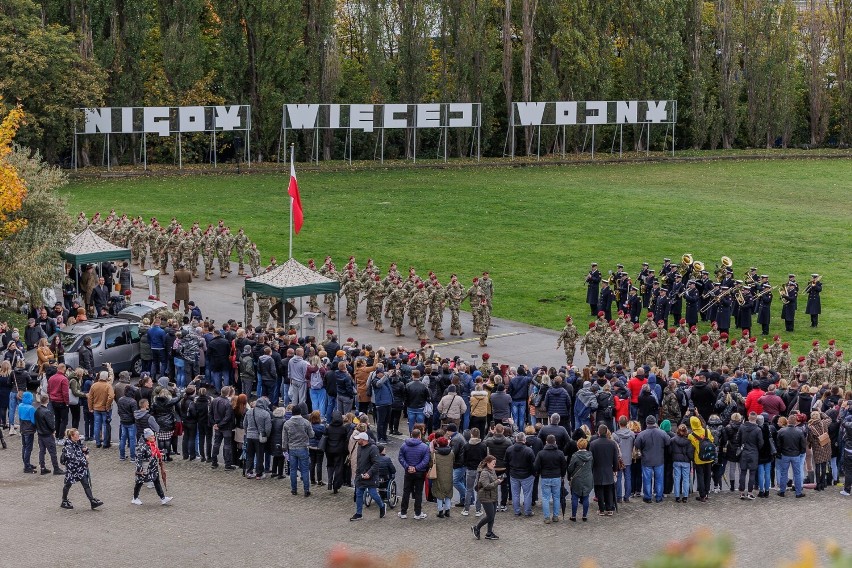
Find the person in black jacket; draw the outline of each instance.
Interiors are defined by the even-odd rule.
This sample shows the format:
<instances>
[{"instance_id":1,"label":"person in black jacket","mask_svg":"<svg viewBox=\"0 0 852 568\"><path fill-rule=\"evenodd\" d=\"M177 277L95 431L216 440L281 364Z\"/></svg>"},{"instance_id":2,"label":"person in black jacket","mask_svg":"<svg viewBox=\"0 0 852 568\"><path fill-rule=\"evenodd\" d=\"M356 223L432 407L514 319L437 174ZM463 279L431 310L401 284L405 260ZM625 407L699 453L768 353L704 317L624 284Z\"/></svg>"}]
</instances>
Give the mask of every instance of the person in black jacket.
<instances>
[{"instance_id":1,"label":"person in black jacket","mask_svg":"<svg viewBox=\"0 0 852 568\"><path fill-rule=\"evenodd\" d=\"M505 451L506 466L510 479L513 508L516 516L520 516L522 512L520 498L523 491L523 514L528 517L532 517L532 493L534 482L534 464L535 456L533 450L525 444L526 436L522 431L515 435L515 443Z\"/></svg>"},{"instance_id":2,"label":"person in black jacket","mask_svg":"<svg viewBox=\"0 0 852 568\"><path fill-rule=\"evenodd\" d=\"M590 315L595 316L598 310L599 292L599 285L601 281L601 274L596 263L592 263L591 268L585 280L587 287L587 293L586 302L590 307Z\"/></svg>"},{"instance_id":3,"label":"person in black jacket","mask_svg":"<svg viewBox=\"0 0 852 568\"><path fill-rule=\"evenodd\" d=\"M94 376L94 368L95 366L93 353L91 347L92 340L90 336L84 337L82 346L78 350L78 366L84 368L90 376Z\"/></svg>"},{"instance_id":4,"label":"person in black jacket","mask_svg":"<svg viewBox=\"0 0 852 568\"><path fill-rule=\"evenodd\" d=\"M759 454L764 442L763 432L757 424L757 416L756 412L749 412L748 421L743 423L737 434L737 445L742 447L740 455L740 469L739 490L741 494L740 499L754 500L753 489L756 484L759 461ZM748 472L748 494L746 494L746 472Z\"/></svg>"},{"instance_id":5,"label":"person in black jacket","mask_svg":"<svg viewBox=\"0 0 852 568\"><path fill-rule=\"evenodd\" d=\"M414 430L414 424L425 423L424 407L430 400L430 395L429 390L420 379L420 372L415 369L412 372L412 380L405 386L405 402L407 409L409 433Z\"/></svg>"},{"instance_id":6,"label":"person in black jacket","mask_svg":"<svg viewBox=\"0 0 852 568\"><path fill-rule=\"evenodd\" d=\"M489 452L480 438L481 433L479 429L474 427L470 429L470 437L464 446L461 453L462 457L462 463L465 469L465 489L464 508L462 512L462 516L468 516L470 507L475 502L477 516L481 515L482 506L477 498L475 488L479 465Z\"/></svg>"},{"instance_id":7,"label":"person in black jacket","mask_svg":"<svg viewBox=\"0 0 852 568\"><path fill-rule=\"evenodd\" d=\"M332 415L332 419L325 432L326 444L325 448L327 475L328 481L326 489L332 491L336 495L346 480L345 472L345 459L348 454L348 441L349 433L348 429L344 426L342 417L340 413L335 411Z\"/></svg>"},{"instance_id":8,"label":"person in black jacket","mask_svg":"<svg viewBox=\"0 0 852 568\"><path fill-rule=\"evenodd\" d=\"M637 407L638 409L638 420L640 424L644 424L647 417L650 416L657 418L659 409L659 404L654 394L651 390L649 384L644 384L641 389L638 399Z\"/></svg>"},{"instance_id":9,"label":"person in black jacket","mask_svg":"<svg viewBox=\"0 0 852 568\"><path fill-rule=\"evenodd\" d=\"M47 395L40 396L40 405L37 406L35 412L35 424L39 445L39 459L42 476L52 472L46 468L45 459L45 452L49 453L53 468L53 475L64 475L65 472L61 469L57 458L55 432L55 417L49 405L50 401Z\"/></svg>"},{"instance_id":10,"label":"person in black jacket","mask_svg":"<svg viewBox=\"0 0 852 568\"><path fill-rule=\"evenodd\" d=\"M234 470L232 450L233 429L235 424L234 413L230 399L233 394L233 387L226 386L221 388L221 394L211 404L210 418L214 433L214 440L212 453L209 457L211 461L211 468L218 469L218 455L224 440L223 456L226 470Z\"/></svg>"},{"instance_id":11,"label":"person in black jacket","mask_svg":"<svg viewBox=\"0 0 852 568\"><path fill-rule=\"evenodd\" d=\"M195 392L195 387L191 385L187 387L183 397L178 405L179 414L183 424L182 455L183 460L189 460L194 461L197 455L196 436L197 432L198 420L195 414L195 407L194 402Z\"/></svg>"},{"instance_id":12,"label":"person in black jacket","mask_svg":"<svg viewBox=\"0 0 852 568\"><path fill-rule=\"evenodd\" d=\"M598 503L600 516L612 516L615 509L615 479L613 473L618 471L618 464L619 448L617 443L611 439L609 429L604 425L600 425L597 431L598 437L589 444L589 450L592 454L594 486L596 496Z\"/></svg>"},{"instance_id":13,"label":"person in black jacket","mask_svg":"<svg viewBox=\"0 0 852 568\"><path fill-rule=\"evenodd\" d=\"M403 435L399 429L402 413L405 406L406 386L402 380L400 372L396 369L390 370L390 383L393 400L392 401L389 426L391 435Z\"/></svg>"},{"instance_id":14,"label":"person in black jacket","mask_svg":"<svg viewBox=\"0 0 852 568\"><path fill-rule=\"evenodd\" d=\"M540 485L542 489L542 505L545 525L559 521L559 501L562 490L562 479L565 475L567 470L567 461L564 454L557 445L556 437L552 433L546 437L544 447L537 454L534 463L535 472L540 476Z\"/></svg>"},{"instance_id":15,"label":"person in black jacket","mask_svg":"<svg viewBox=\"0 0 852 568\"><path fill-rule=\"evenodd\" d=\"M126 388L123 395L117 400L117 408L120 424L119 453L121 462L126 460L125 445L129 446L130 456L131 460L135 461L136 457L135 450L137 438L136 430L136 426L134 414L139 408L138 402L132 395L138 391L134 388Z\"/></svg>"},{"instance_id":16,"label":"person in black jacket","mask_svg":"<svg viewBox=\"0 0 852 568\"><path fill-rule=\"evenodd\" d=\"M213 430L210 418L210 408L211 400L207 393L207 389L201 386L197 392L198 394L193 402L193 413L196 419L198 436L198 447L201 462L212 461L212 450Z\"/></svg>"},{"instance_id":17,"label":"person in black jacket","mask_svg":"<svg viewBox=\"0 0 852 568\"><path fill-rule=\"evenodd\" d=\"M777 475L779 491L777 496L784 497L787 487L788 473L791 466L793 470L793 486L797 497L804 496L803 489L803 474L800 456L805 454L807 449L806 436L802 430L796 427L796 420L792 419L789 423L787 417L780 417L778 423L779 428L777 436L778 441L777 450L780 457L779 469Z\"/></svg>"},{"instance_id":18,"label":"person in black jacket","mask_svg":"<svg viewBox=\"0 0 852 568\"><path fill-rule=\"evenodd\" d=\"M708 383L706 377L698 375L694 378L694 383L690 393L690 397L699 415L706 421L714 413L715 405L717 397Z\"/></svg>"}]
</instances>

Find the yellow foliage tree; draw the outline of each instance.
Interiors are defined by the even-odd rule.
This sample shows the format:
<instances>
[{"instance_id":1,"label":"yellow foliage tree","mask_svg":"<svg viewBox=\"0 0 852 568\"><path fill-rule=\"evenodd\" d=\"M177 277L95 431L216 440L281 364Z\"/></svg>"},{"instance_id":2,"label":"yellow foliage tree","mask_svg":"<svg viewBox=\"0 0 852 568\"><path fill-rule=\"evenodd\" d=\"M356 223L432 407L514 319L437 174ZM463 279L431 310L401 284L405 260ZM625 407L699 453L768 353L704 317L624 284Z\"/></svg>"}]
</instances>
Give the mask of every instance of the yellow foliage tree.
<instances>
[{"instance_id":1,"label":"yellow foliage tree","mask_svg":"<svg viewBox=\"0 0 852 568\"><path fill-rule=\"evenodd\" d=\"M15 212L20 210L27 192L26 185L19 176L16 168L7 163L6 158L12 151L12 141L19 127L24 119L24 112L19 105L7 114L0 122L0 240L4 239L26 227L26 220L13 218ZM0 104L2 104L2 97L0 97Z\"/></svg>"}]
</instances>

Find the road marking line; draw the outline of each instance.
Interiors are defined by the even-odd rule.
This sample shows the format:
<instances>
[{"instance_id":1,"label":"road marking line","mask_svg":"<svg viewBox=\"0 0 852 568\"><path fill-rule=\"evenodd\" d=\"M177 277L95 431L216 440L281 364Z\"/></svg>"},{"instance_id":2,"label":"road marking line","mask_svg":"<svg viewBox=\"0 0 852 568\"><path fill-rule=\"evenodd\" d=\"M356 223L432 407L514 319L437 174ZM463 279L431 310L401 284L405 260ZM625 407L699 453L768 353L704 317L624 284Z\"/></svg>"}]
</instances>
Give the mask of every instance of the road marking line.
<instances>
[{"instance_id":1,"label":"road marking line","mask_svg":"<svg viewBox=\"0 0 852 568\"><path fill-rule=\"evenodd\" d=\"M446 346L453 345L475 341L479 341L479 337L475 336L468 339L462 339L430 344L435 347L442 346ZM501 334L493 335L489 335L486 340L506 337L520 335L524 334L526 332L509 332Z\"/></svg>"}]
</instances>

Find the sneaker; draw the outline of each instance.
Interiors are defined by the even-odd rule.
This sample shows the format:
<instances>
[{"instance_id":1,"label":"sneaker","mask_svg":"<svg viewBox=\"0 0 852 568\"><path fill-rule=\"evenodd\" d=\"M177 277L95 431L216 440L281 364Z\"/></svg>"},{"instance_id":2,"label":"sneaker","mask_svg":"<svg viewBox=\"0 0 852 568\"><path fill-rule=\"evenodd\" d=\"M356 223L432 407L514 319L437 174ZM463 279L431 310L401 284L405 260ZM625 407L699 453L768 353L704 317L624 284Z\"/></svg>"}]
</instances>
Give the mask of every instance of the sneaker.
<instances>
[{"instance_id":1,"label":"sneaker","mask_svg":"<svg viewBox=\"0 0 852 568\"><path fill-rule=\"evenodd\" d=\"M143 504L141 500L138 498L134 498L133 500L132 498L131 504L136 505L141 505Z\"/></svg>"},{"instance_id":2,"label":"sneaker","mask_svg":"<svg viewBox=\"0 0 852 568\"><path fill-rule=\"evenodd\" d=\"M778 491L777 494L780 497L785 497L785 492L783 491Z\"/></svg>"},{"instance_id":3,"label":"sneaker","mask_svg":"<svg viewBox=\"0 0 852 568\"><path fill-rule=\"evenodd\" d=\"M400 512L398 512L398 517L401 519L407 519L407 514Z\"/></svg>"},{"instance_id":4,"label":"sneaker","mask_svg":"<svg viewBox=\"0 0 852 568\"><path fill-rule=\"evenodd\" d=\"M543 524L551 524L551 519L549 518L544 518L543 522L545 523Z\"/></svg>"},{"instance_id":5,"label":"sneaker","mask_svg":"<svg viewBox=\"0 0 852 568\"><path fill-rule=\"evenodd\" d=\"M384 504L379 510L379 518L384 518L386 513L387 508Z\"/></svg>"},{"instance_id":6,"label":"sneaker","mask_svg":"<svg viewBox=\"0 0 852 568\"><path fill-rule=\"evenodd\" d=\"M750 500L755 500L756 498L753 494L749 493L747 496L747 499Z\"/></svg>"},{"instance_id":7,"label":"sneaker","mask_svg":"<svg viewBox=\"0 0 852 568\"><path fill-rule=\"evenodd\" d=\"M154 486L153 482L147 482L147 487L153 490Z\"/></svg>"},{"instance_id":8,"label":"sneaker","mask_svg":"<svg viewBox=\"0 0 852 568\"><path fill-rule=\"evenodd\" d=\"M850 492L844 491L846 490L842 490L840 493L840 495L845 496L850 496Z\"/></svg>"},{"instance_id":9,"label":"sneaker","mask_svg":"<svg viewBox=\"0 0 852 568\"><path fill-rule=\"evenodd\" d=\"M427 514L424 512L419 515L415 515L414 518L414 519L419 520L423 520L427 518Z\"/></svg>"},{"instance_id":10,"label":"sneaker","mask_svg":"<svg viewBox=\"0 0 852 568\"><path fill-rule=\"evenodd\" d=\"M462 516L469 516L469 511L467 510L463 510L461 513Z\"/></svg>"},{"instance_id":11,"label":"sneaker","mask_svg":"<svg viewBox=\"0 0 852 568\"><path fill-rule=\"evenodd\" d=\"M166 496L161 499L161 505L166 505L172 501L173 499L172 497Z\"/></svg>"},{"instance_id":12,"label":"sneaker","mask_svg":"<svg viewBox=\"0 0 852 568\"><path fill-rule=\"evenodd\" d=\"M46 475L51 473L51 470L46 468L41 468L40 473L42 475Z\"/></svg>"},{"instance_id":13,"label":"sneaker","mask_svg":"<svg viewBox=\"0 0 852 568\"><path fill-rule=\"evenodd\" d=\"M237 469L236 466L232 465L227 465L223 468L226 470L231 471Z\"/></svg>"},{"instance_id":14,"label":"sneaker","mask_svg":"<svg viewBox=\"0 0 852 568\"><path fill-rule=\"evenodd\" d=\"M554 515L552 518L552 522L554 523L558 523L560 521L560 517L558 515Z\"/></svg>"},{"instance_id":15,"label":"sneaker","mask_svg":"<svg viewBox=\"0 0 852 568\"><path fill-rule=\"evenodd\" d=\"M69 510L74 508L70 501L68 500L63 500L61 503L61 508L65 509L69 509Z\"/></svg>"},{"instance_id":16,"label":"sneaker","mask_svg":"<svg viewBox=\"0 0 852 568\"><path fill-rule=\"evenodd\" d=\"M103 502L97 499L94 499L90 501L90 503L91 509L94 510L99 507L103 505Z\"/></svg>"},{"instance_id":17,"label":"sneaker","mask_svg":"<svg viewBox=\"0 0 852 568\"><path fill-rule=\"evenodd\" d=\"M492 533L489 533L485 535L485 539L488 540L498 540L499 538L496 534Z\"/></svg>"},{"instance_id":18,"label":"sneaker","mask_svg":"<svg viewBox=\"0 0 852 568\"><path fill-rule=\"evenodd\" d=\"M721 488L717 486L718 487L714 487L713 492L715 494L716 494L720 493L721 489Z\"/></svg>"},{"instance_id":19,"label":"sneaker","mask_svg":"<svg viewBox=\"0 0 852 568\"><path fill-rule=\"evenodd\" d=\"M359 514L355 514L348 520L353 521L360 521L363 517L363 516Z\"/></svg>"},{"instance_id":20,"label":"sneaker","mask_svg":"<svg viewBox=\"0 0 852 568\"><path fill-rule=\"evenodd\" d=\"M480 540L480 529L473 525L470 527L474 537L478 540Z\"/></svg>"},{"instance_id":21,"label":"sneaker","mask_svg":"<svg viewBox=\"0 0 852 568\"><path fill-rule=\"evenodd\" d=\"M119 461L123 461L122 462L126 461L126 457L119 457Z\"/></svg>"},{"instance_id":22,"label":"sneaker","mask_svg":"<svg viewBox=\"0 0 852 568\"><path fill-rule=\"evenodd\" d=\"M60 468L53 470L53 475L65 475L65 470L64 470Z\"/></svg>"},{"instance_id":23,"label":"sneaker","mask_svg":"<svg viewBox=\"0 0 852 568\"><path fill-rule=\"evenodd\" d=\"M800 494L798 494L794 497L798 498L802 498L806 497L806 494L802 493Z\"/></svg>"},{"instance_id":24,"label":"sneaker","mask_svg":"<svg viewBox=\"0 0 852 568\"><path fill-rule=\"evenodd\" d=\"M444 518L444 512L443 510L439 510L437 516L437 518Z\"/></svg>"},{"instance_id":25,"label":"sneaker","mask_svg":"<svg viewBox=\"0 0 852 568\"><path fill-rule=\"evenodd\" d=\"M481 511L476 511L475 514L476 517L481 517L483 515L483 511L479 510Z\"/></svg>"}]
</instances>

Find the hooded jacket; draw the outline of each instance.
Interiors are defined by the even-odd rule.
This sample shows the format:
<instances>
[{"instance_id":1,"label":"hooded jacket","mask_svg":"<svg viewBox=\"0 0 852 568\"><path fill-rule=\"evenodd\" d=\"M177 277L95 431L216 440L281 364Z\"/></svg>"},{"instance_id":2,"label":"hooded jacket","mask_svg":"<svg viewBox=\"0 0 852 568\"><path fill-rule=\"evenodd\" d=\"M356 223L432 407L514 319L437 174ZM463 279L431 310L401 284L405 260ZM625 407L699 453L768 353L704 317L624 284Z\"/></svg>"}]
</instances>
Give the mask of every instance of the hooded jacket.
<instances>
[{"instance_id":1,"label":"hooded jacket","mask_svg":"<svg viewBox=\"0 0 852 568\"><path fill-rule=\"evenodd\" d=\"M343 425L341 414L335 411L332 416L332 421L326 429L326 453L329 455L345 455L348 451L348 431Z\"/></svg>"},{"instance_id":2,"label":"hooded jacket","mask_svg":"<svg viewBox=\"0 0 852 568\"><path fill-rule=\"evenodd\" d=\"M743 447L740 456L741 469L756 469L759 462L759 451L763 444L764 440L763 433L760 427L749 421L745 421L739 429L737 436L738 445Z\"/></svg>"},{"instance_id":3,"label":"hooded jacket","mask_svg":"<svg viewBox=\"0 0 852 568\"><path fill-rule=\"evenodd\" d=\"M702 426L701 421L697 416L691 416L689 426L691 431L688 437L694 449L692 460L696 465L700 465L714 462L711 460L704 461L699 458L699 447L701 439L706 438L713 443L715 441L713 435Z\"/></svg>"},{"instance_id":4,"label":"hooded jacket","mask_svg":"<svg viewBox=\"0 0 852 568\"><path fill-rule=\"evenodd\" d=\"M255 402L255 407L248 410L244 416L242 425L245 431L245 438L258 440L262 437L267 438L271 432L272 426L272 417L269 408L269 404L268 400L264 398L260 398Z\"/></svg>"},{"instance_id":5,"label":"hooded jacket","mask_svg":"<svg viewBox=\"0 0 852 568\"><path fill-rule=\"evenodd\" d=\"M535 459L534 464L535 471L542 479L561 478L566 474L567 468L567 461L563 452L558 448L556 444L545 444L541 451L539 451Z\"/></svg>"},{"instance_id":6,"label":"hooded jacket","mask_svg":"<svg viewBox=\"0 0 852 568\"><path fill-rule=\"evenodd\" d=\"M138 409L138 403L133 397L129 396L126 391L125 395L120 398L117 403L117 410L121 425L132 425L135 421L134 414Z\"/></svg>"},{"instance_id":7,"label":"hooded jacket","mask_svg":"<svg viewBox=\"0 0 852 568\"><path fill-rule=\"evenodd\" d=\"M310 440L315 435L310 423L302 415L294 415L284 423L282 430L282 446L284 451L301 450L308 448Z\"/></svg>"},{"instance_id":8,"label":"hooded jacket","mask_svg":"<svg viewBox=\"0 0 852 568\"><path fill-rule=\"evenodd\" d=\"M53 437L56 426L55 416L49 407L40 405L35 409L35 418L36 430L39 436L46 436Z\"/></svg>"},{"instance_id":9,"label":"hooded jacket","mask_svg":"<svg viewBox=\"0 0 852 568\"><path fill-rule=\"evenodd\" d=\"M494 456L496 459L495 469L502 470L506 468L506 453L510 446L512 446L512 440L501 434L495 434L485 439L485 444L489 454Z\"/></svg>"},{"instance_id":10,"label":"hooded jacket","mask_svg":"<svg viewBox=\"0 0 852 568\"><path fill-rule=\"evenodd\" d=\"M428 445L418 438L408 438L399 450L398 459L403 470L407 471L408 467L414 467L417 472L424 472L428 469L430 460L430 453Z\"/></svg>"},{"instance_id":11,"label":"hooded jacket","mask_svg":"<svg viewBox=\"0 0 852 568\"><path fill-rule=\"evenodd\" d=\"M283 426L286 420L285 418L286 410L284 407L279 406L272 411L271 426L271 430L269 434L269 440L270 454L274 457L279 457L283 456L283 449L282 445L283 435Z\"/></svg>"},{"instance_id":12,"label":"hooded jacket","mask_svg":"<svg viewBox=\"0 0 852 568\"><path fill-rule=\"evenodd\" d=\"M32 404L34 399L33 394L27 390L22 396L21 403L17 406L21 432L23 434L30 434L36 432L35 419L35 409Z\"/></svg>"},{"instance_id":13,"label":"hooded jacket","mask_svg":"<svg viewBox=\"0 0 852 568\"><path fill-rule=\"evenodd\" d=\"M590 495L594 487L592 456L591 452L587 450L580 450L574 453L568 466L566 472L570 482L570 488L572 493L582 497Z\"/></svg>"},{"instance_id":14,"label":"hooded jacket","mask_svg":"<svg viewBox=\"0 0 852 568\"><path fill-rule=\"evenodd\" d=\"M182 395L176 397L168 398L161 393L154 397L154 402L151 406L151 413L154 417L163 432L173 431L175 427L175 418L174 409L181 399Z\"/></svg>"},{"instance_id":15,"label":"hooded jacket","mask_svg":"<svg viewBox=\"0 0 852 568\"><path fill-rule=\"evenodd\" d=\"M158 433L160 429L159 425L155 419L150 413L148 409L141 409L134 411L133 415L136 426L137 436L141 437L145 428L149 428L156 433Z\"/></svg>"},{"instance_id":16,"label":"hooded jacket","mask_svg":"<svg viewBox=\"0 0 852 568\"><path fill-rule=\"evenodd\" d=\"M577 393L577 397L574 406L574 411L575 419L588 419L590 416L592 411L597 408L597 396L592 392L590 387L582 387Z\"/></svg>"},{"instance_id":17,"label":"hooded jacket","mask_svg":"<svg viewBox=\"0 0 852 568\"><path fill-rule=\"evenodd\" d=\"M524 479L534 475L535 471L534 465L535 457L533 450L523 443L517 441L505 451L505 460L507 471L511 478Z\"/></svg>"},{"instance_id":18,"label":"hooded jacket","mask_svg":"<svg viewBox=\"0 0 852 568\"><path fill-rule=\"evenodd\" d=\"M561 386L552 386L547 392L544 398L544 406L548 414L558 414L561 416L568 416L570 412L571 399L566 390Z\"/></svg>"},{"instance_id":19,"label":"hooded jacket","mask_svg":"<svg viewBox=\"0 0 852 568\"><path fill-rule=\"evenodd\" d=\"M260 374L261 381L265 383L274 383L278 378L274 360L270 355L263 354L258 360L258 371Z\"/></svg>"},{"instance_id":20,"label":"hooded jacket","mask_svg":"<svg viewBox=\"0 0 852 568\"><path fill-rule=\"evenodd\" d=\"M640 451L642 456L641 463L643 467L656 467L664 464L665 452L665 448L671 445L671 438L655 424L649 426L643 431L638 434L634 442L634 446Z\"/></svg>"},{"instance_id":21,"label":"hooded jacket","mask_svg":"<svg viewBox=\"0 0 852 568\"><path fill-rule=\"evenodd\" d=\"M480 438L472 438L464 445L462 456L463 466L469 470L476 470L481 462L486 456L488 453L487 448Z\"/></svg>"},{"instance_id":22,"label":"hooded jacket","mask_svg":"<svg viewBox=\"0 0 852 568\"><path fill-rule=\"evenodd\" d=\"M637 434L627 427L623 427L615 431L612 435L613 439L619 446L622 458L625 464L631 463L634 443Z\"/></svg>"}]
</instances>

